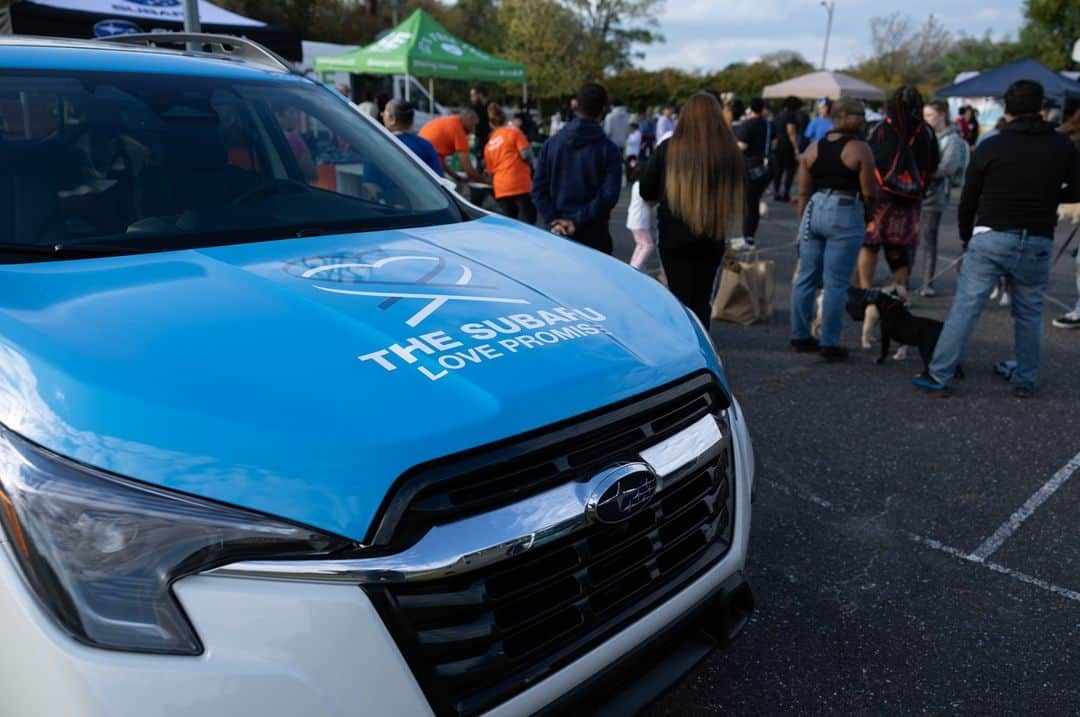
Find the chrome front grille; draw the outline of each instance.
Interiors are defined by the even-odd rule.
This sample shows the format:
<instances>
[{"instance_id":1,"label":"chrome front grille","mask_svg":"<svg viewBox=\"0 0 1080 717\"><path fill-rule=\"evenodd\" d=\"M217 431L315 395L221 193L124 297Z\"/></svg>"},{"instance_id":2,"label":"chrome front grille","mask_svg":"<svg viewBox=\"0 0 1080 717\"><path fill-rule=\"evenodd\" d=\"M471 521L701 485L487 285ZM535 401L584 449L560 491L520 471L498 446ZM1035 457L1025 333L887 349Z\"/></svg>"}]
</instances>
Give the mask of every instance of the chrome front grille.
<instances>
[{"instance_id":1,"label":"chrome front grille","mask_svg":"<svg viewBox=\"0 0 1080 717\"><path fill-rule=\"evenodd\" d=\"M561 668L679 591L728 552L733 528L734 482L731 437L725 425L720 439L695 461L662 478L663 486L643 510L614 525L579 520L551 539L507 550L494 561L481 561L441 574L363 586L388 626L438 715L474 715L491 708ZM707 405L710 411L685 410L659 433L671 437L687 431L715 409L721 422L716 387L693 381L691 390L684 389L676 403L682 406ZM601 466L641 454L645 442L627 445L603 440L592 446ZM654 416L639 415L639 430L657 435ZM588 452L589 446L577 441L561 446L564 455Z\"/></svg>"},{"instance_id":2,"label":"chrome front grille","mask_svg":"<svg viewBox=\"0 0 1080 717\"><path fill-rule=\"evenodd\" d=\"M597 412L459 456L416 467L398 481L378 516L376 529L367 544L403 547L418 539L434 526L453 522L521 501L562 484L585 481L610 464L636 456L640 451L678 433L701 418L727 408L728 399L709 374L697 374L667 388Z\"/></svg>"}]
</instances>

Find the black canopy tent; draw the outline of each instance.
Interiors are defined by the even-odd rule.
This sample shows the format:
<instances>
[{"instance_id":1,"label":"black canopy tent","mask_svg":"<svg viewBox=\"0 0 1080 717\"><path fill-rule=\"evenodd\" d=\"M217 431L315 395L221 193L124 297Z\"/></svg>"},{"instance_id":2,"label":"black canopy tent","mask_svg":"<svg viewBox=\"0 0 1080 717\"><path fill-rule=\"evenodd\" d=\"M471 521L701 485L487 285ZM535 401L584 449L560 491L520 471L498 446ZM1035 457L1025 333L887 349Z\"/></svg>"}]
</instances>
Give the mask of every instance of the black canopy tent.
<instances>
[{"instance_id":1,"label":"black canopy tent","mask_svg":"<svg viewBox=\"0 0 1080 717\"><path fill-rule=\"evenodd\" d=\"M156 30L179 31L183 29L183 0L21 0L11 6L11 18L14 34L78 38L88 38ZM289 61L302 60L301 38L297 32L272 26L223 9L205 0L198 0L203 33L209 33L242 36L264 45Z\"/></svg>"},{"instance_id":2,"label":"black canopy tent","mask_svg":"<svg viewBox=\"0 0 1080 717\"><path fill-rule=\"evenodd\" d=\"M1021 79L1033 80L1042 84L1047 97L1056 98L1080 98L1080 84L1032 59L1025 59L983 72L969 79L938 90L936 96L945 98L950 97L1003 97L1008 87L1014 82Z\"/></svg>"}]
</instances>

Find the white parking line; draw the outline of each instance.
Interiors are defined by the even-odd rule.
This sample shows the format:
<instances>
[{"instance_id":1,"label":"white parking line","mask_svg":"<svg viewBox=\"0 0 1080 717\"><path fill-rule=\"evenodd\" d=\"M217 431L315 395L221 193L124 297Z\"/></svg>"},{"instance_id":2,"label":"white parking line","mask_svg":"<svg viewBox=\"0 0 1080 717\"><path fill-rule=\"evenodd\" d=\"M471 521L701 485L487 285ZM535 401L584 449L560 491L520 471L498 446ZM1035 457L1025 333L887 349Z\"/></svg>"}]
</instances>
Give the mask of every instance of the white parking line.
<instances>
[{"instance_id":1,"label":"white parking line","mask_svg":"<svg viewBox=\"0 0 1080 717\"><path fill-rule=\"evenodd\" d=\"M766 479L761 480L771 487L786 495L800 499L814 504L820 507L838 512L843 512L832 503L816 495L802 487L797 487L793 488L787 485Z\"/></svg>"},{"instance_id":2,"label":"white parking line","mask_svg":"<svg viewBox=\"0 0 1080 717\"><path fill-rule=\"evenodd\" d=\"M944 544L939 541L909 533L909 538L917 543L952 556L964 561L983 566L991 570L1005 575L1024 583L1061 596L1076 602L1080 602L1080 592L1059 586L1027 574L1017 571L995 562L977 559L961 550Z\"/></svg>"},{"instance_id":3,"label":"white parking line","mask_svg":"<svg viewBox=\"0 0 1080 717\"><path fill-rule=\"evenodd\" d=\"M986 540L970 554L970 558L978 563L984 561L1001 547L1037 509L1059 489L1063 486L1080 466L1080 452L1045 483Z\"/></svg>"},{"instance_id":4,"label":"white parking line","mask_svg":"<svg viewBox=\"0 0 1080 717\"><path fill-rule=\"evenodd\" d=\"M1060 586L989 560L975 558L974 555L936 540L908 532L902 532L906 537L916 543L951 556L970 564L979 566L1026 584L1065 598L1072 601L1080 603L1080 592ZM834 512L843 513L843 509L811 493L763 478L762 482L784 494L813 504ZM1080 458L1079 454L1069 465L1076 463Z\"/></svg>"}]
</instances>

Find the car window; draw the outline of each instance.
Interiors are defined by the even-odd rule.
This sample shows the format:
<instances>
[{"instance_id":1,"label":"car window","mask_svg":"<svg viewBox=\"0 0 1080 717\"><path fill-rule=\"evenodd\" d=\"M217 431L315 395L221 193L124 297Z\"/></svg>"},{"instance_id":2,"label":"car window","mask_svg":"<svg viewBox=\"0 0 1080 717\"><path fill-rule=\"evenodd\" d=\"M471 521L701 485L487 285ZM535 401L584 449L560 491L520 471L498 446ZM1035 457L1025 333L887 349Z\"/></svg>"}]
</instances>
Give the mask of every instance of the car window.
<instances>
[{"instance_id":1,"label":"car window","mask_svg":"<svg viewBox=\"0 0 1080 717\"><path fill-rule=\"evenodd\" d=\"M104 245L136 251L252 241L339 231L359 231L460 221L462 214L445 191L430 179L400 147L325 87L294 81L234 81L227 78L168 77L123 73L68 73L0 76L0 243L7 247L0 261L18 260L13 247Z\"/></svg>"},{"instance_id":2,"label":"car window","mask_svg":"<svg viewBox=\"0 0 1080 717\"><path fill-rule=\"evenodd\" d=\"M434 114L431 101L426 89L414 78L409 78L410 85L410 100L417 111L425 113Z\"/></svg>"},{"instance_id":3,"label":"car window","mask_svg":"<svg viewBox=\"0 0 1080 717\"><path fill-rule=\"evenodd\" d=\"M36 91L30 92L10 89L0 94L0 140L23 140L42 139L56 133L60 118L59 95L46 91Z\"/></svg>"}]
</instances>

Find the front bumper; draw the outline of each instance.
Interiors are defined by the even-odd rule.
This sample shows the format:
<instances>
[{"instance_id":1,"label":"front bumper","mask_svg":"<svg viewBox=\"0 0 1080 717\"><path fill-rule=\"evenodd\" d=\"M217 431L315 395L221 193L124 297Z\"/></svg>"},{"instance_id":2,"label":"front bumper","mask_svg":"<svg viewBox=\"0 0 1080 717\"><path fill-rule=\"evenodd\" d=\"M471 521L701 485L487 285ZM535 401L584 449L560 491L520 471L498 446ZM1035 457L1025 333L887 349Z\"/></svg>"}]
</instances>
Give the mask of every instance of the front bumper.
<instances>
[{"instance_id":1,"label":"front bumper","mask_svg":"<svg viewBox=\"0 0 1080 717\"><path fill-rule=\"evenodd\" d=\"M6 648L0 651L0 714L9 717L28 715L69 715L73 717L160 717L197 714L203 717L232 717L239 714L290 717L300 714L330 717L364 715L430 715L432 710L370 602L357 587L194 576L177 584L177 594L207 647L203 656L192 658L124 654L85 647L56 630L25 591L6 550L0 562L0 622ZM596 694L612 695L603 677L619 667L619 687L627 686L622 670L647 648L649 661L680 645L656 644L658 636L671 637L671 626L688 624L700 638L703 617L715 623L713 633L733 636L745 621L748 605L745 584L730 555L673 599L546 680L493 710L490 715L526 715L555 705L596 704ZM678 677L669 670L660 678Z\"/></svg>"},{"instance_id":2,"label":"front bumper","mask_svg":"<svg viewBox=\"0 0 1080 717\"><path fill-rule=\"evenodd\" d=\"M176 594L207 649L199 657L173 657L112 652L85 647L58 630L27 591L6 544L0 544L0 675L0 716L61 715L76 717L160 717L195 714L201 717L221 717L248 714L266 717L384 715L430 715L430 706L374 607L358 586L193 575L175 584ZM625 677L634 658L706 606L731 605L725 630L737 633L749 612L748 590L741 587L750 527L750 493L754 462L745 428L737 409L733 413L736 507L731 549L719 562L665 603L555 673L487 713L498 717L532 714L573 701L596 705L592 689L598 686L610 700L612 675L618 673L617 689L629 686Z\"/></svg>"},{"instance_id":3,"label":"front bumper","mask_svg":"<svg viewBox=\"0 0 1080 717\"><path fill-rule=\"evenodd\" d=\"M743 575L740 571L732 575L712 591L690 611L577 687L571 692L537 713L537 717L555 717L562 714L588 714L594 717L617 717L635 714L677 683L696 665L717 648L727 646L741 633L753 611L753 595ZM621 691L613 694L613 686L618 686Z\"/></svg>"}]
</instances>

